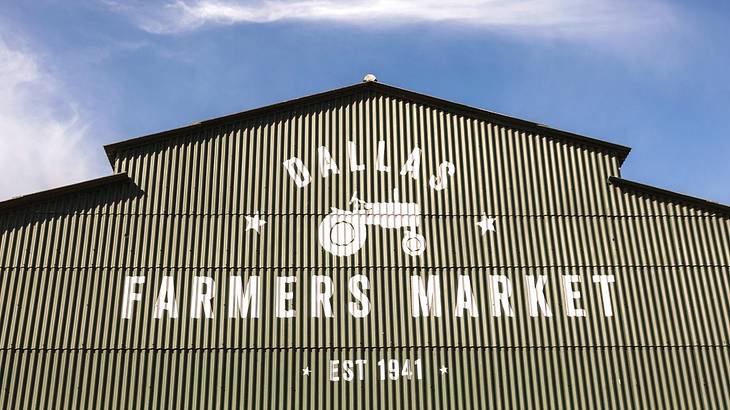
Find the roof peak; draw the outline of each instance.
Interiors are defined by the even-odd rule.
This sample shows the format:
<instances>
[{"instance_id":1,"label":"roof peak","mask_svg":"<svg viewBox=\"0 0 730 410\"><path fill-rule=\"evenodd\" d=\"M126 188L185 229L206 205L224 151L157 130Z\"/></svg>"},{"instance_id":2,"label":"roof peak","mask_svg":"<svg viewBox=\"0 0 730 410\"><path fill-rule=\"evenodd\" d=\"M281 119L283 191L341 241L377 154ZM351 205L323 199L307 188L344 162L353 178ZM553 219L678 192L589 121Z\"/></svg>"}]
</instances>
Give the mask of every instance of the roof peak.
<instances>
[{"instance_id":1,"label":"roof peak","mask_svg":"<svg viewBox=\"0 0 730 410\"><path fill-rule=\"evenodd\" d=\"M545 125L439 98L378 82L374 75L368 74L360 83L289 100L236 113L201 121L181 127L145 135L103 146L112 165L117 153L128 148L152 143L179 133L198 129L206 126L217 125L232 121L258 117L275 111L290 109L299 105L330 99L340 96L350 95L365 90L370 90L460 113L530 132L560 138L573 143L584 145L611 152L619 158L619 165L623 163L630 151L629 147L582 135L549 127ZM373 80L367 79L372 75Z\"/></svg>"},{"instance_id":2,"label":"roof peak","mask_svg":"<svg viewBox=\"0 0 730 410\"><path fill-rule=\"evenodd\" d=\"M370 73L369 73L365 75L363 79L363 82L376 82L378 81L376 76L374 74Z\"/></svg>"}]
</instances>

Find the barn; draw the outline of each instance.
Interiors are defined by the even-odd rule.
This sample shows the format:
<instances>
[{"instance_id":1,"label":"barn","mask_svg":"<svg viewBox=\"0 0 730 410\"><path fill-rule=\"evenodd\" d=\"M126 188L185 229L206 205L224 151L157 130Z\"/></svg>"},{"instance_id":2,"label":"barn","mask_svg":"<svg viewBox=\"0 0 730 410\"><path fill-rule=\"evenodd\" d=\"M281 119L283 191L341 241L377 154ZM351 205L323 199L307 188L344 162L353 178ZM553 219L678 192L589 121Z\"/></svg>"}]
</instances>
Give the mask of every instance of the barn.
<instances>
[{"instance_id":1,"label":"barn","mask_svg":"<svg viewBox=\"0 0 730 410\"><path fill-rule=\"evenodd\" d=\"M370 76L357 84L105 146L113 172L110 176L0 202L0 408L196 408L305 409L412 408L444 409L527 408L722 408L730 402L730 207L623 179L620 172L630 148L384 84Z\"/></svg>"}]
</instances>

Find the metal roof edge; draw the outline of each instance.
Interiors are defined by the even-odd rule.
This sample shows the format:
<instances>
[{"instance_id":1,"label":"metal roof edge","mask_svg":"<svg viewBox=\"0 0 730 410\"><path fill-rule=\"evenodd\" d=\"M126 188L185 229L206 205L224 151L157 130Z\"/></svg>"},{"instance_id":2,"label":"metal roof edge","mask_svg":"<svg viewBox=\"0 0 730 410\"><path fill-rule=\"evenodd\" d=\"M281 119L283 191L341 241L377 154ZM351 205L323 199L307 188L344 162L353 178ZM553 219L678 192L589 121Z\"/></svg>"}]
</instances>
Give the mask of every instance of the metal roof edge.
<instances>
[{"instance_id":1,"label":"metal roof edge","mask_svg":"<svg viewBox=\"0 0 730 410\"><path fill-rule=\"evenodd\" d=\"M277 103L223 116L201 121L181 127L155 133L143 135L103 146L112 166L116 153L127 148L152 143L166 137L212 125L250 118L299 105L351 94L364 89L372 89L387 94L447 109L458 111L469 115L487 119L505 125L532 131L538 134L562 138L568 141L595 147L614 153L619 158L619 165L623 164L631 149L630 147L554 128L534 122L443 99L385 84L373 81L360 83Z\"/></svg>"},{"instance_id":2,"label":"metal roof edge","mask_svg":"<svg viewBox=\"0 0 730 410\"><path fill-rule=\"evenodd\" d=\"M358 83L353 85L338 88L272 104L205 120L200 121L177 128L135 137L125 140L105 145L104 149L110 162L113 166L114 155L121 150L126 148L148 144L172 135L176 135L182 132L198 129L206 126L220 124L225 122L250 118L280 110L284 110L297 105L329 99L333 97L351 94L361 89L368 87L369 83Z\"/></svg>"},{"instance_id":3,"label":"metal roof edge","mask_svg":"<svg viewBox=\"0 0 730 410\"><path fill-rule=\"evenodd\" d=\"M436 106L461 112L473 116L481 117L504 125L527 130L542 135L558 137L574 142L607 150L616 154L619 159L619 165L623 164L631 149L630 147L583 135L555 128L542 124L483 109L409 90L381 83L372 83L374 87L384 87L383 91L406 99L410 99Z\"/></svg>"},{"instance_id":4,"label":"metal roof edge","mask_svg":"<svg viewBox=\"0 0 730 410\"><path fill-rule=\"evenodd\" d=\"M607 181L611 184L620 188L629 189L653 194L666 197L672 199L701 208L713 211L726 217L730 217L730 206L725 205L700 198L660 188L613 176L609 176Z\"/></svg>"},{"instance_id":5,"label":"metal roof edge","mask_svg":"<svg viewBox=\"0 0 730 410\"><path fill-rule=\"evenodd\" d=\"M66 194L82 192L110 184L132 181L127 174L123 172L86 181L25 195L0 202L0 214L6 213L13 210L32 204L53 199Z\"/></svg>"}]
</instances>

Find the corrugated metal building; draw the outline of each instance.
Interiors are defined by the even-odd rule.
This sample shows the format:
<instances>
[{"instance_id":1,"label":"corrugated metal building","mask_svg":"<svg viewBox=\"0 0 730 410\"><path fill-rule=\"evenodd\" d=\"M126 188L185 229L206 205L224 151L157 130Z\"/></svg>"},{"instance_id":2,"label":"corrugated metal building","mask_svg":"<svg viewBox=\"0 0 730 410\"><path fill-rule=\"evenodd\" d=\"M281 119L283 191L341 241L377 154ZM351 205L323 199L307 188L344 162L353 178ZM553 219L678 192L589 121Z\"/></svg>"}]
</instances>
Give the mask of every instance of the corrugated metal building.
<instances>
[{"instance_id":1,"label":"corrugated metal building","mask_svg":"<svg viewBox=\"0 0 730 410\"><path fill-rule=\"evenodd\" d=\"M0 203L0 407L5 408L503 408L724 408L730 399L730 207L623 180L619 172L629 148L381 84L368 82L106 146L115 175Z\"/></svg>"}]
</instances>

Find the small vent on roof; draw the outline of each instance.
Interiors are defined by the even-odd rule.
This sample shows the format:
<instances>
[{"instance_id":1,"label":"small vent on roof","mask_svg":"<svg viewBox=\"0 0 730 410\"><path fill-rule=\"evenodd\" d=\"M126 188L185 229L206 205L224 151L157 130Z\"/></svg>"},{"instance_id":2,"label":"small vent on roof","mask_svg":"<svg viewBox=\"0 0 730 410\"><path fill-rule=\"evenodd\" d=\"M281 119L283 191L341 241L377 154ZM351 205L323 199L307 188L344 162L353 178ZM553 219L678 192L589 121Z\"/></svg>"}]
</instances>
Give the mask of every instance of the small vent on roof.
<instances>
[{"instance_id":1,"label":"small vent on roof","mask_svg":"<svg viewBox=\"0 0 730 410\"><path fill-rule=\"evenodd\" d=\"M377 79L375 75L369 73L365 75L363 79L363 82L377 82Z\"/></svg>"}]
</instances>

